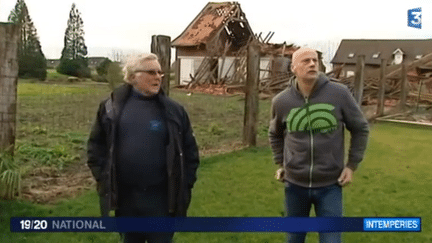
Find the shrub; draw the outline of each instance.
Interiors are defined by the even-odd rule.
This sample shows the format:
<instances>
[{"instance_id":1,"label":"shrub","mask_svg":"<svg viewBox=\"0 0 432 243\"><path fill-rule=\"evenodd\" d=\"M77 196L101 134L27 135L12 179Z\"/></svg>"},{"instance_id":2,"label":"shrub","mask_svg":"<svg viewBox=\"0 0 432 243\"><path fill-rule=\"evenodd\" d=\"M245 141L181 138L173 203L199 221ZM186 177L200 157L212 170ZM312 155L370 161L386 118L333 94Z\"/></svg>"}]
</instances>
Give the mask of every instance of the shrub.
<instances>
[{"instance_id":1,"label":"shrub","mask_svg":"<svg viewBox=\"0 0 432 243\"><path fill-rule=\"evenodd\" d=\"M62 59L59 65L56 70L58 71L56 72L63 74L77 77L82 78L91 78L91 72L89 68L87 66L86 60L85 60Z\"/></svg>"},{"instance_id":2,"label":"shrub","mask_svg":"<svg viewBox=\"0 0 432 243\"><path fill-rule=\"evenodd\" d=\"M109 65L107 75L107 79L109 83L109 85L112 90L122 83L123 83L123 79L122 70L119 63L117 62L113 62Z\"/></svg>"},{"instance_id":3,"label":"shrub","mask_svg":"<svg viewBox=\"0 0 432 243\"><path fill-rule=\"evenodd\" d=\"M113 62L109 59L107 58L97 66L96 69L98 75L103 77L107 75L108 73L108 71L110 64Z\"/></svg>"},{"instance_id":4,"label":"shrub","mask_svg":"<svg viewBox=\"0 0 432 243\"><path fill-rule=\"evenodd\" d=\"M20 78L36 78L42 81L46 79L47 75L46 64L46 59L42 57L41 57L22 56L20 60L19 61L19 74L18 74Z\"/></svg>"},{"instance_id":5,"label":"shrub","mask_svg":"<svg viewBox=\"0 0 432 243\"><path fill-rule=\"evenodd\" d=\"M5 153L0 153L0 198L5 199L13 199L16 195L20 195L21 191L21 175L18 166L12 156Z\"/></svg>"}]
</instances>

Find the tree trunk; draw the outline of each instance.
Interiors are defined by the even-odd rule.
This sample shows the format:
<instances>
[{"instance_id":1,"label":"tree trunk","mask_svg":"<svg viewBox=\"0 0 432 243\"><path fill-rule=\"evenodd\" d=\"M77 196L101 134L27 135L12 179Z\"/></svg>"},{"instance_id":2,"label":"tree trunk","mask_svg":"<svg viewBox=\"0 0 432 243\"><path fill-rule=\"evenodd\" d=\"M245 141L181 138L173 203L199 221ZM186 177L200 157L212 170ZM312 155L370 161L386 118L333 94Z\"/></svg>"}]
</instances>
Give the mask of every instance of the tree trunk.
<instances>
[{"instance_id":1,"label":"tree trunk","mask_svg":"<svg viewBox=\"0 0 432 243\"><path fill-rule=\"evenodd\" d=\"M20 35L20 27L21 26L9 23L0 23L0 151L6 151L13 155L14 149L16 129L17 86L18 76L18 46Z\"/></svg>"}]
</instances>

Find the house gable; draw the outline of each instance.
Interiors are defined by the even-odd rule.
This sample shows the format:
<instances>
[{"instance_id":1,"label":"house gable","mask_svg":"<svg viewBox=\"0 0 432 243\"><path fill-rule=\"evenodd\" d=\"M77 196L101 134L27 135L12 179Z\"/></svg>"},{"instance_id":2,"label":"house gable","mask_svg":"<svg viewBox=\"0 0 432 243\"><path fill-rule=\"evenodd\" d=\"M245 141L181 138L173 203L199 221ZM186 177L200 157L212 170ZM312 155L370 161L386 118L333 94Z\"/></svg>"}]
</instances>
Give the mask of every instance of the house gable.
<instances>
[{"instance_id":1,"label":"house gable","mask_svg":"<svg viewBox=\"0 0 432 243\"><path fill-rule=\"evenodd\" d=\"M245 15L241 9L239 3L235 2L220 2L222 3L209 2L203 9L179 36L172 41L171 45L179 49L189 48L204 50L212 47L212 45L218 45L219 40L223 45L227 41L231 43L231 51L235 51L244 46L253 34Z\"/></svg>"}]
</instances>

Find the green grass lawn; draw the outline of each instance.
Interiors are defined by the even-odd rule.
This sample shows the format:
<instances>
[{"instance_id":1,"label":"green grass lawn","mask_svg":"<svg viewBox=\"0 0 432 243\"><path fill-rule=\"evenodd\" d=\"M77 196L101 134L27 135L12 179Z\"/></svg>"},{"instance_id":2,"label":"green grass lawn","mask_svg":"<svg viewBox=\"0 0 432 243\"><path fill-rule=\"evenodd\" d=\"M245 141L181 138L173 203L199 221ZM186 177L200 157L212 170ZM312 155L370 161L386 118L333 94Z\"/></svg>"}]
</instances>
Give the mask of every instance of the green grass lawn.
<instances>
[{"instance_id":1,"label":"green grass lawn","mask_svg":"<svg viewBox=\"0 0 432 243\"><path fill-rule=\"evenodd\" d=\"M243 134L243 124L244 108L245 104L244 97L240 96L214 96L205 94L195 93L191 96L187 96L187 92L175 90L170 91L170 97L184 105L189 114L193 129L197 139L200 149L205 150L228 147L229 150L236 144L241 143ZM268 127L270 116L270 100L261 100L259 104L259 109L257 131L257 141L261 144L267 144L268 138Z\"/></svg>"},{"instance_id":2,"label":"green grass lawn","mask_svg":"<svg viewBox=\"0 0 432 243\"><path fill-rule=\"evenodd\" d=\"M368 242L402 242L417 243L432 242L432 213L430 209L432 194L429 188L432 183L430 173L432 166L430 152L430 141L432 141L432 131L428 128L387 124L373 124L371 128L370 140L364 161L355 174L354 181L350 186L344 189L344 208L345 216L354 217L368 217L372 216L387 217L418 216L422 217L422 233L344 233L345 242L363 243ZM189 211L189 216L221 216L236 217L240 216L251 217L259 216L278 217L283 215L284 209L283 185L273 179L273 174L276 168L272 161L270 149L266 147L243 150L204 158L198 171L198 180L194 189L192 202ZM0 201L0 242L118 242L117 233L10 233L9 228L9 218L15 216L98 216L98 200L95 191L90 191L77 198L63 201L53 206L37 205L19 201ZM177 243L206 242L284 242L286 234L280 233L176 233L175 239ZM318 233L309 233L307 243L318 242Z\"/></svg>"},{"instance_id":3,"label":"green grass lawn","mask_svg":"<svg viewBox=\"0 0 432 243\"><path fill-rule=\"evenodd\" d=\"M16 147L19 160L34 165L49 165L62 167L66 164L77 161L82 158L85 151L85 142L92 123L95 118L97 109L100 101L108 97L110 91L108 85L83 83L69 84L36 83L20 82L18 86L17 127L17 134ZM217 153L221 151L228 151L241 146L244 108L244 100L241 96L227 97L214 96L197 93L188 97L186 92L173 89L169 94L173 99L184 105L188 112L202 154ZM270 104L270 100L260 101L260 108L258 128L258 143L267 145L267 136Z\"/></svg>"},{"instance_id":4,"label":"green grass lawn","mask_svg":"<svg viewBox=\"0 0 432 243\"><path fill-rule=\"evenodd\" d=\"M96 85L82 84L66 85L42 83L24 83L18 84L17 125L16 156L18 161L24 164L34 166L56 166L61 168L66 164L80 160L85 149L84 145L92 122L94 119L99 102L109 94L109 88L105 85Z\"/></svg>"}]
</instances>

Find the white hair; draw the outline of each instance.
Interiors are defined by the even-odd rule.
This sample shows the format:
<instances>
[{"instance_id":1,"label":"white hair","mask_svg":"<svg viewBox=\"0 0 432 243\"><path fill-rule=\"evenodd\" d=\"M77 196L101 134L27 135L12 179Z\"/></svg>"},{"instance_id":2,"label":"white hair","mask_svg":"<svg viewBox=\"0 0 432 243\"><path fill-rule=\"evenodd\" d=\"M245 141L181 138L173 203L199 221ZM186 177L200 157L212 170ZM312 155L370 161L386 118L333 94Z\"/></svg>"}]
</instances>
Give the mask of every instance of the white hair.
<instances>
[{"instance_id":1,"label":"white hair","mask_svg":"<svg viewBox=\"0 0 432 243\"><path fill-rule=\"evenodd\" d=\"M151 53L143 53L145 54L141 54L129 56L123 68L124 77L124 81L127 83L131 83L131 78L135 71L141 67L143 63L153 60L158 60L158 58L155 54Z\"/></svg>"}]
</instances>

